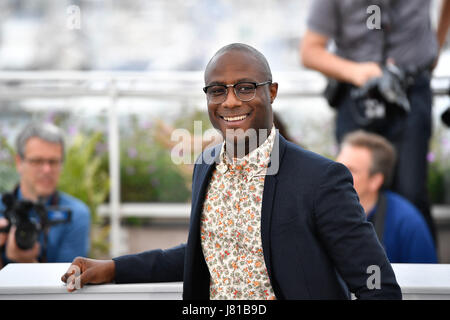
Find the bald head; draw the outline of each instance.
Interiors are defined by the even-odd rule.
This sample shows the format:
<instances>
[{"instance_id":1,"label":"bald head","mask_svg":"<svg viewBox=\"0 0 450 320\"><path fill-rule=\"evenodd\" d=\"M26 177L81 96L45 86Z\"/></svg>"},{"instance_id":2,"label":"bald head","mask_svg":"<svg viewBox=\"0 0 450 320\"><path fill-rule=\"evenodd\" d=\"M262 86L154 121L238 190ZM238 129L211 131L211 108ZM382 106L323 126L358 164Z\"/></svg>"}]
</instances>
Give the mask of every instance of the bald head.
<instances>
[{"instance_id":1,"label":"bald head","mask_svg":"<svg viewBox=\"0 0 450 320\"><path fill-rule=\"evenodd\" d=\"M268 80L272 80L272 75L269 64L263 54L254 48L248 45L240 43L234 43L225 46L218 50L211 59L208 63L205 69L205 83L206 81L206 76L209 71L210 67L214 64L217 59L227 53L233 51L245 53L254 58L255 63L257 64L260 69L262 73L263 78Z\"/></svg>"},{"instance_id":2,"label":"bald head","mask_svg":"<svg viewBox=\"0 0 450 320\"><path fill-rule=\"evenodd\" d=\"M219 88L226 88L223 101L219 102L207 98L208 113L213 126L221 132L226 141L236 147L232 150L239 150L238 146L244 146L246 155L256 146L250 143L249 134L258 132L256 139L258 147L265 139L259 139L261 130L266 133L272 129L273 123L272 104L277 94L278 84L272 81L272 75L266 59L259 51L247 45L241 44L231 44L220 49L212 58L206 67L204 77L206 87L212 88L213 95ZM254 95L248 99L243 99L239 93L247 94L250 89ZM236 84L247 85L239 88L243 90L236 92ZM233 157L240 157L234 153ZM228 90L231 86L234 90Z\"/></svg>"}]
</instances>

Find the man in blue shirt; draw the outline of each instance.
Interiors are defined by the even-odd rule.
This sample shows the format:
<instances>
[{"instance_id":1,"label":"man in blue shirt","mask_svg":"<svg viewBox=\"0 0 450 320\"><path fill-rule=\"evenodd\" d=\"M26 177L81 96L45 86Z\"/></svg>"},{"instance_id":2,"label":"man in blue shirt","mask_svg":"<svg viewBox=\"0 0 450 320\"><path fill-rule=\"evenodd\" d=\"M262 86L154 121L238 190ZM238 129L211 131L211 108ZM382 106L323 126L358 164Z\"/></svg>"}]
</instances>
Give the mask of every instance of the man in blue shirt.
<instances>
[{"instance_id":1,"label":"man in blue shirt","mask_svg":"<svg viewBox=\"0 0 450 320\"><path fill-rule=\"evenodd\" d=\"M437 254L431 234L423 217L415 206L398 194L386 190L391 181L396 155L393 146L384 138L375 134L369 133L360 130L349 134L343 139L337 161L343 163L351 171L354 181L354 186L369 221L373 223L387 254L390 263L437 263Z\"/></svg>"},{"instance_id":2,"label":"man in blue shirt","mask_svg":"<svg viewBox=\"0 0 450 320\"><path fill-rule=\"evenodd\" d=\"M70 209L71 213L70 221L67 221L68 214L63 211L47 210L49 221L61 220L66 221L56 225L51 225L45 237L42 231L38 240L28 249L20 249L15 238L16 226L12 225L8 231L0 234L1 259L0 267L12 262L26 263L31 262L70 262L77 256L86 256L89 250L90 212L87 206L79 200L67 194L56 190L59 179L64 158L64 138L61 130L54 125L46 124L30 123L18 136L16 142L17 151L16 160L16 168L20 176L20 183L11 194L14 200L28 200L35 203L40 202L48 206ZM5 195L3 195L0 204L0 228L2 229L8 226L9 222L3 215L5 208ZM39 222L35 209L29 211L30 219L35 219Z\"/></svg>"}]
</instances>

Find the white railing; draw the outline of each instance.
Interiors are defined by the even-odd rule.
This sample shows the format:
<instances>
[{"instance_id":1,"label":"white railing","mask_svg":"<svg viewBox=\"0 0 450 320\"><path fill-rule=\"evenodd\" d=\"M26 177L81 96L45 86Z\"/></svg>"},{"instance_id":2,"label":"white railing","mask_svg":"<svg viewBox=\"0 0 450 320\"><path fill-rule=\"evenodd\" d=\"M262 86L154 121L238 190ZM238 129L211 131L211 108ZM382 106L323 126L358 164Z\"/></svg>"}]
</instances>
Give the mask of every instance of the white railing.
<instances>
[{"instance_id":1,"label":"white railing","mask_svg":"<svg viewBox=\"0 0 450 320\"><path fill-rule=\"evenodd\" d=\"M88 285L72 293L68 293L66 286L59 278L69 269L70 263L35 263L33 264L10 264L0 271L0 300L30 299L37 300L63 300L74 299L78 300L117 299L124 300L128 299L157 300L177 300L182 299L182 282L123 284ZM391 264L401 289L404 300L450 300L450 264Z\"/></svg>"},{"instance_id":2,"label":"white railing","mask_svg":"<svg viewBox=\"0 0 450 320\"><path fill-rule=\"evenodd\" d=\"M178 218L189 219L191 211L191 203L122 203L119 208L120 216L123 217L155 218ZM110 204L104 204L99 206L97 210L97 214L101 217L108 217L111 215L110 210Z\"/></svg>"}]
</instances>

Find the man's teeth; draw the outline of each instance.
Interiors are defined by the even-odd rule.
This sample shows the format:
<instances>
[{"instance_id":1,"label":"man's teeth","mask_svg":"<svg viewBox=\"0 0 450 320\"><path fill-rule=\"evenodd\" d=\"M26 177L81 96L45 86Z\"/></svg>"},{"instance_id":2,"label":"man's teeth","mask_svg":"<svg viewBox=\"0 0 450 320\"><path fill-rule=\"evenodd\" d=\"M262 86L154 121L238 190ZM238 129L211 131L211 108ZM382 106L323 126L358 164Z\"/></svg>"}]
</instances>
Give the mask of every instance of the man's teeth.
<instances>
[{"instance_id":1,"label":"man's teeth","mask_svg":"<svg viewBox=\"0 0 450 320\"><path fill-rule=\"evenodd\" d=\"M229 121L237 121L245 119L248 116L246 115L241 115L243 116L229 117L223 117L224 120Z\"/></svg>"}]
</instances>

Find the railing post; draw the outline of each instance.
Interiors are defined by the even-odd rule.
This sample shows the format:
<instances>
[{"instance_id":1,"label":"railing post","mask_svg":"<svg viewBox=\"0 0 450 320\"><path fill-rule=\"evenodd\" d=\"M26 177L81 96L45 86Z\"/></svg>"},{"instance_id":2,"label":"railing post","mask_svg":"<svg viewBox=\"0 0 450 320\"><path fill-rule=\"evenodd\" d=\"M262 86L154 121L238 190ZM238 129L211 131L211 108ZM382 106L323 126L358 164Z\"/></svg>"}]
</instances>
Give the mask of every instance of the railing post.
<instances>
[{"instance_id":1,"label":"railing post","mask_svg":"<svg viewBox=\"0 0 450 320\"><path fill-rule=\"evenodd\" d=\"M111 220L110 222L111 226L110 237L111 241L110 254L113 257L121 255L124 251L124 247L121 240L120 217L120 150L119 127L117 112L117 105L118 93L115 79L113 77L110 82L110 89L109 93L110 97L110 103L108 115L108 131L109 159L110 183L110 206Z\"/></svg>"}]
</instances>

